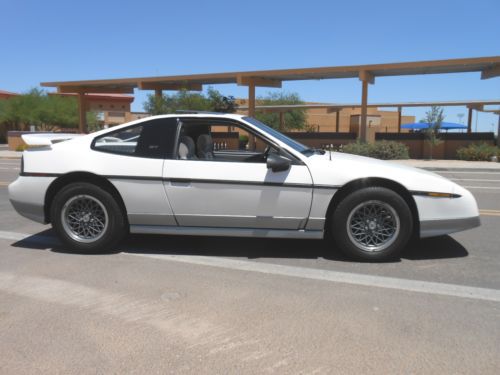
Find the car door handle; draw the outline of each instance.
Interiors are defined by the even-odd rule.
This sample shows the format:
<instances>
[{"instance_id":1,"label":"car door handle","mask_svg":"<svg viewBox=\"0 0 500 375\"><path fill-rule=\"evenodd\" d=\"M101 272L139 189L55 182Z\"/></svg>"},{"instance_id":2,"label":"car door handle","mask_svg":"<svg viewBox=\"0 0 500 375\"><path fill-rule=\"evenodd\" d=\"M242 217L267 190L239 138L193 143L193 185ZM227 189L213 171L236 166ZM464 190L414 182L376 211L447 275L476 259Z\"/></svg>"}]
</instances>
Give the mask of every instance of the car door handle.
<instances>
[{"instance_id":1,"label":"car door handle","mask_svg":"<svg viewBox=\"0 0 500 375\"><path fill-rule=\"evenodd\" d=\"M190 180L180 179L171 179L170 182L171 186L182 187L189 187L191 186L191 182Z\"/></svg>"}]
</instances>

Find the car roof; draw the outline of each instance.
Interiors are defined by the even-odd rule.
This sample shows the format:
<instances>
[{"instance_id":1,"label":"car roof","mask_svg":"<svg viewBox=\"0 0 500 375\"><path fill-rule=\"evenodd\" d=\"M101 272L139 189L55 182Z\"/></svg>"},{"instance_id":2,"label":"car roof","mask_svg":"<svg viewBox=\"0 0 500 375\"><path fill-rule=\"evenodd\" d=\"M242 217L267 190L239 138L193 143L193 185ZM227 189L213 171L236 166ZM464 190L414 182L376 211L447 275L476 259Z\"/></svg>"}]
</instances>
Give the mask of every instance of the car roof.
<instances>
[{"instance_id":1,"label":"car roof","mask_svg":"<svg viewBox=\"0 0 500 375\"><path fill-rule=\"evenodd\" d=\"M192 113L177 113L161 115L157 115L141 118L141 122L151 119L168 118L173 118L171 117L180 118L213 118L240 119L246 116L241 114L233 114L209 112L194 112Z\"/></svg>"}]
</instances>

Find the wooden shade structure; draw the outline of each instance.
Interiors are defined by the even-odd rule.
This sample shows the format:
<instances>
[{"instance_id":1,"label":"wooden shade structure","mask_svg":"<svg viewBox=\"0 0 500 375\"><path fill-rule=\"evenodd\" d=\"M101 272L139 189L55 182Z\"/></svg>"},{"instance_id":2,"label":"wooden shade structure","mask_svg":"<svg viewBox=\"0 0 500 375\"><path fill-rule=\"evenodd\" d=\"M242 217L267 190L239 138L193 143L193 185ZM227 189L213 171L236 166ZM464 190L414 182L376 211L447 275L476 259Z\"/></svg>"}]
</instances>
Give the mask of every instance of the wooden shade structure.
<instances>
[{"instance_id":1,"label":"wooden shade structure","mask_svg":"<svg viewBox=\"0 0 500 375\"><path fill-rule=\"evenodd\" d=\"M45 87L55 87L60 93L78 93L80 105L80 130L85 131L85 93L133 93L133 89L154 90L156 94L160 95L162 90L176 90L183 89L200 91L204 85L226 84L231 83L248 87L248 113L251 117L255 112L255 87L273 87L280 88L283 81L312 80L350 78L357 78L362 81L361 108L360 139L366 140L368 96L368 86L375 83L375 77L411 75L481 72L482 80L500 76L500 56L488 57L442 60L363 65L291 69L267 70L169 76L74 81L56 82L44 82L40 84Z\"/></svg>"}]
</instances>

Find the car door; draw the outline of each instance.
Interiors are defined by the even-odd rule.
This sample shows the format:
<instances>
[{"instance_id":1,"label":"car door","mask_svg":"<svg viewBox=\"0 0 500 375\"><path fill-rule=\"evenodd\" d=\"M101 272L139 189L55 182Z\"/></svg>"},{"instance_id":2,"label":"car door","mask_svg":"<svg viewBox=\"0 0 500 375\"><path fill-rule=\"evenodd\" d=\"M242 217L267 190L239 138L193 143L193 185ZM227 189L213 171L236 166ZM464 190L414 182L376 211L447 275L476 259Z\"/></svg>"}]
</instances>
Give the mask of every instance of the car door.
<instances>
[{"instance_id":1,"label":"car door","mask_svg":"<svg viewBox=\"0 0 500 375\"><path fill-rule=\"evenodd\" d=\"M236 126L230 126L231 131L225 133L236 133L236 142L231 142L232 138L222 132L212 132L215 149L213 159L207 160L199 157L199 149L192 158L183 159L175 158L165 160L163 170L164 186L176 219L180 226L242 228L271 229L298 229L303 228L308 217L312 198L312 181L308 168L294 159L288 170L277 172L268 169L265 160L257 161L259 152L241 146L241 131L249 131ZM191 133L195 139L201 133L196 130L196 125L191 124ZM231 150L231 144L238 144L237 149ZM262 140L263 148L270 146ZM245 152L249 153L245 161ZM232 151L235 157L230 157Z\"/></svg>"},{"instance_id":2,"label":"car door","mask_svg":"<svg viewBox=\"0 0 500 375\"><path fill-rule=\"evenodd\" d=\"M177 225L164 189L162 179L163 165L165 158L172 156L177 132L177 118L158 118L157 119L147 120L127 127L123 127L95 138L92 145L92 151L87 162L91 163L95 172L107 178L117 189L124 202L130 225Z\"/></svg>"}]
</instances>

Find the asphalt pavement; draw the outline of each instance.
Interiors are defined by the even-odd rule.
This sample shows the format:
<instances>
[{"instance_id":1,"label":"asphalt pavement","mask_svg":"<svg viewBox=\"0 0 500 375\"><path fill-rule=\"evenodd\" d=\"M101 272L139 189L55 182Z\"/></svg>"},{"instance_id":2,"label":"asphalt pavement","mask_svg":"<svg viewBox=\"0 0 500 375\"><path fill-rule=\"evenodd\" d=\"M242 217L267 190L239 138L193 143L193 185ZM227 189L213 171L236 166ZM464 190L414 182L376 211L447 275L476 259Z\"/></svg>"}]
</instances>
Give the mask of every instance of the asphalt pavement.
<instances>
[{"instance_id":1,"label":"asphalt pavement","mask_svg":"<svg viewBox=\"0 0 500 375\"><path fill-rule=\"evenodd\" d=\"M478 201L483 226L466 232L411 243L398 260L375 264L349 261L323 241L274 240L227 238L158 236L131 236L110 255L85 255L68 252L61 246L48 226L39 225L17 215L8 202L6 185L19 174L19 160L0 159L0 374L44 373L184 373L277 374L383 373L498 374L500 366L500 171L443 171L439 173L470 189Z\"/></svg>"}]
</instances>

